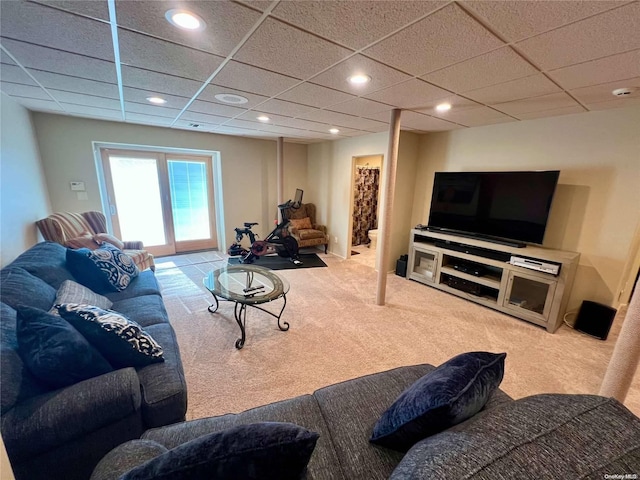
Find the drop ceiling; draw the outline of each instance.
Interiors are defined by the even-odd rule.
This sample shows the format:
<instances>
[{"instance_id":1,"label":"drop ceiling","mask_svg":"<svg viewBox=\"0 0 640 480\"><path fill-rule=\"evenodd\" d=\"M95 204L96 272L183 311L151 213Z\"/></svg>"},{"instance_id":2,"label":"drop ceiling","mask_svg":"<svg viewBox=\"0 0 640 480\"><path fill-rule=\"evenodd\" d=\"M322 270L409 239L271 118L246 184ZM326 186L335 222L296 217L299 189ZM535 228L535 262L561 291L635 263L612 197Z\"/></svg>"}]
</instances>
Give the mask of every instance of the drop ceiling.
<instances>
[{"instance_id":1,"label":"drop ceiling","mask_svg":"<svg viewBox=\"0 0 640 480\"><path fill-rule=\"evenodd\" d=\"M640 1L417 1L259 1L1 0L0 5L0 90L28 109L73 116L258 138L284 137L291 142L308 143L387 131L392 108L402 108L402 129L423 132L444 131L640 104ZM172 26L164 17L171 8L184 8L203 18L206 27L200 31L185 31ZM357 72L372 78L364 85L351 85L346 79ZM247 103L226 103L215 98L222 94L243 96ZM615 98L611 90L624 87L639 89L630 95ZM154 95L167 100L164 105L153 105L146 100ZM434 108L445 101L453 107L441 113ZM269 116L269 122L258 122L257 116Z\"/></svg>"}]
</instances>

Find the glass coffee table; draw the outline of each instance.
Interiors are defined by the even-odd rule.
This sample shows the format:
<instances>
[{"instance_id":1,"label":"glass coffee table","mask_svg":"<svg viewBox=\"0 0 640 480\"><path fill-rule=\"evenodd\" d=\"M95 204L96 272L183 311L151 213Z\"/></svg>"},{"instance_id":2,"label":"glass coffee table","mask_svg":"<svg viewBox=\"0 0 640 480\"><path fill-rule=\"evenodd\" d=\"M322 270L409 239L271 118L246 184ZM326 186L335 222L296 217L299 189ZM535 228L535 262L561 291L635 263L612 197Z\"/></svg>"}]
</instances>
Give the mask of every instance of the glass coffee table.
<instances>
[{"instance_id":1,"label":"glass coffee table","mask_svg":"<svg viewBox=\"0 0 640 480\"><path fill-rule=\"evenodd\" d=\"M210 313L215 313L219 306L218 297L235 303L234 312L234 317L240 328L241 336L235 343L237 349L243 348L246 338L246 310L249 305L277 318L279 330L286 331L290 328L289 323L280 320L286 305L286 295L289 290L289 282L269 269L254 265L229 265L212 271L203 280L204 285L213 295L216 304L208 307ZM258 306L266 303L271 302L283 298L283 305L278 315Z\"/></svg>"}]
</instances>

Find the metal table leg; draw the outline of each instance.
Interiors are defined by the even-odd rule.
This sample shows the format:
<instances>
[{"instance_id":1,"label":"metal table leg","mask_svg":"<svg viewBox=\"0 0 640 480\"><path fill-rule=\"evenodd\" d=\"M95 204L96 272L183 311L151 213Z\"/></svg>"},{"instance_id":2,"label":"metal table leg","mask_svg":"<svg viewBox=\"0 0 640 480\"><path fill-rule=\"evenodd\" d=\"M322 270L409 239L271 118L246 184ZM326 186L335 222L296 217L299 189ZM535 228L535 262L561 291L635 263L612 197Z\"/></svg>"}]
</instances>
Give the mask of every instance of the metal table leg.
<instances>
[{"instance_id":1,"label":"metal table leg","mask_svg":"<svg viewBox=\"0 0 640 480\"><path fill-rule=\"evenodd\" d=\"M234 309L234 313L235 319L239 326L241 331L241 337L235 343L235 347L238 349L242 349L244 345L246 338L246 311L247 305L236 302Z\"/></svg>"}]
</instances>

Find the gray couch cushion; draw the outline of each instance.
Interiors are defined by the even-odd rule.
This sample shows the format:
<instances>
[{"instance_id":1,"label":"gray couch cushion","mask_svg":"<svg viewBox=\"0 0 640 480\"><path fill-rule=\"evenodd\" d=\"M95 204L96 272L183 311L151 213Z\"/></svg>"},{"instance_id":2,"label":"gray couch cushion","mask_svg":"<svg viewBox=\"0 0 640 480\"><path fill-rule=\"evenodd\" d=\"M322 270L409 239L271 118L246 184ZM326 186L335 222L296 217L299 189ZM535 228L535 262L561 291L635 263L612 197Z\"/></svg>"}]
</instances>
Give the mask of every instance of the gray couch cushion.
<instances>
[{"instance_id":1,"label":"gray couch cushion","mask_svg":"<svg viewBox=\"0 0 640 480\"><path fill-rule=\"evenodd\" d=\"M98 463L91 476L90 480L117 480L125 473L134 468L168 451L168 449L156 442L148 440L132 440L117 447L111 451Z\"/></svg>"},{"instance_id":2,"label":"gray couch cushion","mask_svg":"<svg viewBox=\"0 0 640 480\"><path fill-rule=\"evenodd\" d=\"M314 397L310 395L304 395L293 399L274 403L264 406L248 410L239 414L231 414L215 417L200 419L150 430L143 435L144 439L153 440L171 449L181 444L206 434L217 432L239 425L265 421L286 422L297 424L320 434L316 447L309 463L306 478L310 480L338 480L348 478L343 476L340 467L340 463L333 448L329 431Z\"/></svg>"},{"instance_id":3,"label":"gray couch cushion","mask_svg":"<svg viewBox=\"0 0 640 480\"><path fill-rule=\"evenodd\" d=\"M118 301L111 306L111 309L124 315L144 327L160 323L168 323L168 316L162 298L159 294L150 294L132 298L123 299Z\"/></svg>"},{"instance_id":4,"label":"gray couch cushion","mask_svg":"<svg viewBox=\"0 0 640 480\"><path fill-rule=\"evenodd\" d=\"M519 478L517 479L605 478L604 473L613 474L638 473L640 469L640 420L614 399L588 395L545 394L527 397L477 415L474 421L466 422L418 443L408 452L391 476L391 480L468 478L494 480Z\"/></svg>"},{"instance_id":5,"label":"gray couch cushion","mask_svg":"<svg viewBox=\"0 0 640 480\"><path fill-rule=\"evenodd\" d=\"M177 341L174 331L169 323L163 323L149 326L144 329L163 349L164 362L150 365L137 369L142 391L142 410L145 423L149 428L168 424L184 420L187 403L187 389Z\"/></svg>"},{"instance_id":6,"label":"gray couch cushion","mask_svg":"<svg viewBox=\"0 0 640 480\"><path fill-rule=\"evenodd\" d=\"M20 305L26 305L38 308L47 311L52 306L56 296L56 289L51 286L44 281L20 267L3 268L0 273L0 295L3 302L15 309Z\"/></svg>"},{"instance_id":7,"label":"gray couch cushion","mask_svg":"<svg viewBox=\"0 0 640 480\"><path fill-rule=\"evenodd\" d=\"M149 270L141 271L138 276L133 279L125 290L118 292L114 292L106 293L105 296L111 300L115 304L125 299L155 294L160 295L160 288L153 271Z\"/></svg>"},{"instance_id":8,"label":"gray couch cushion","mask_svg":"<svg viewBox=\"0 0 640 480\"><path fill-rule=\"evenodd\" d=\"M24 252L5 268L21 267L44 281L57 290L65 280L75 280L66 265L66 248L59 244L52 242L41 242Z\"/></svg>"}]
</instances>

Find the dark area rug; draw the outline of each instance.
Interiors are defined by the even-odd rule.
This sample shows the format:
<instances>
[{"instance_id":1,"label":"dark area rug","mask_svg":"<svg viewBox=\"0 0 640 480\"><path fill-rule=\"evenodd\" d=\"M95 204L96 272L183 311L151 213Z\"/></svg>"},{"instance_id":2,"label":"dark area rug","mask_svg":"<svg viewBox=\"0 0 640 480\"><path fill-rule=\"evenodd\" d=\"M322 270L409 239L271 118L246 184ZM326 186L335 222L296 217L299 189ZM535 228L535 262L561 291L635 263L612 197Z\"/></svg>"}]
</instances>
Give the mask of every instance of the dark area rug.
<instances>
[{"instance_id":1,"label":"dark area rug","mask_svg":"<svg viewBox=\"0 0 640 480\"><path fill-rule=\"evenodd\" d=\"M254 260L253 264L274 270L295 269L321 267L325 267L327 266L323 260L314 253L308 254L299 254L300 259L303 263L303 265L297 266L294 264L287 258L280 257L276 255L267 255ZM234 258L229 258L228 262L230 265L235 264L241 264L241 259L236 257Z\"/></svg>"}]
</instances>

